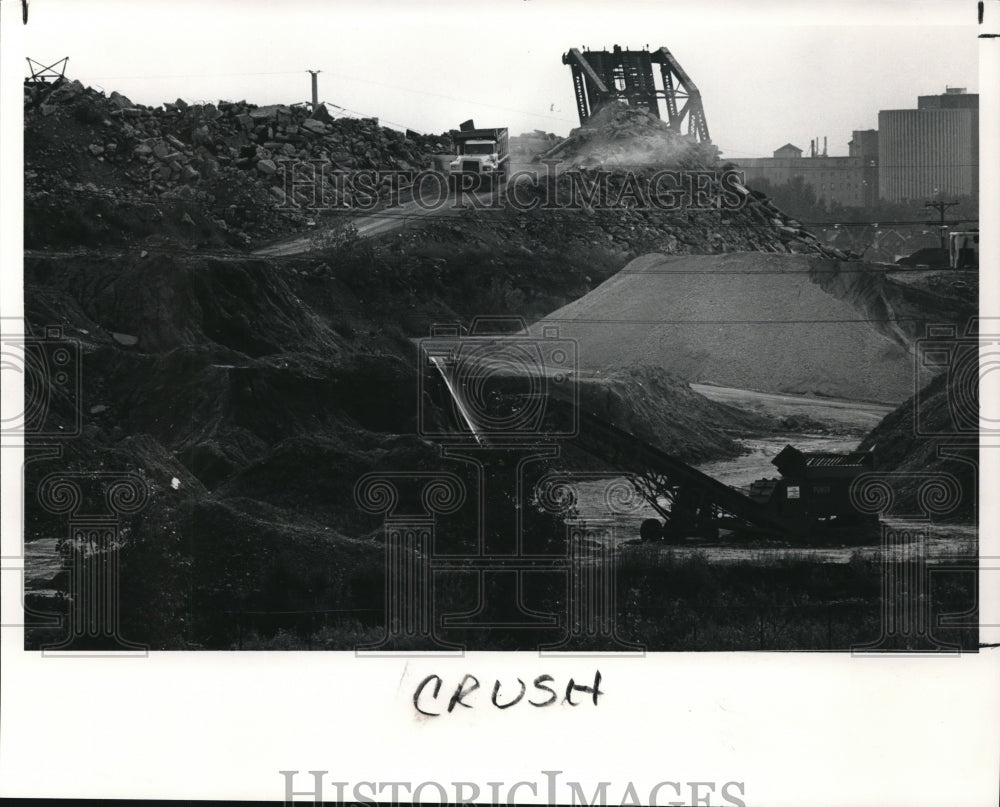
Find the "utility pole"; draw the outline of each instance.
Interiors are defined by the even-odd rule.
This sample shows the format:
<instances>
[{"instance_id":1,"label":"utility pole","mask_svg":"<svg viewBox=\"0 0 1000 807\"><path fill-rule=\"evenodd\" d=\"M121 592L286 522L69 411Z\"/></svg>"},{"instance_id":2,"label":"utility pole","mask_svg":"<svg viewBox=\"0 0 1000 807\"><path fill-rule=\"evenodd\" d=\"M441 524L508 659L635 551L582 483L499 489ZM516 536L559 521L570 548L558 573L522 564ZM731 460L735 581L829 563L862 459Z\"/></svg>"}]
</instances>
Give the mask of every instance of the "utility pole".
<instances>
[{"instance_id":1,"label":"utility pole","mask_svg":"<svg viewBox=\"0 0 1000 807\"><path fill-rule=\"evenodd\" d=\"M947 238L944 215L947 208L958 205L958 201L945 202L941 200L936 202L926 202L924 206L936 209L939 213L940 218L939 222L940 232L940 245L943 250L948 248ZM933 224L935 222L928 222Z\"/></svg>"},{"instance_id":2,"label":"utility pole","mask_svg":"<svg viewBox=\"0 0 1000 807\"><path fill-rule=\"evenodd\" d=\"M313 115L315 115L318 105L318 81L317 77L321 70L307 70L311 75L311 88L312 106L311 110Z\"/></svg>"}]
</instances>

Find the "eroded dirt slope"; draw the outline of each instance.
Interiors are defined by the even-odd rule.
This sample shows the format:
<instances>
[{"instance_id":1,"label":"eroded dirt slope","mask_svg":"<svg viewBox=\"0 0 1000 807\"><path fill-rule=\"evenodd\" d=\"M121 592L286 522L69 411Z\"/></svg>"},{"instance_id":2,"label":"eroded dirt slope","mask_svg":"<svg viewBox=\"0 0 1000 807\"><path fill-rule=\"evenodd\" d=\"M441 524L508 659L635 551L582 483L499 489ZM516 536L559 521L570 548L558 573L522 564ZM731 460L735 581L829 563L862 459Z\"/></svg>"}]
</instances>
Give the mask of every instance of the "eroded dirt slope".
<instances>
[{"instance_id":1,"label":"eroded dirt slope","mask_svg":"<svg viewBox=\"0 0 1000 807\"><path fill-rule=\"evenodd\" d=\"M563 334L579 341L580 362L585 368L606 370L632 364L653 364L690 381L774 392L786 392L896 403L914 393L913 345L927 324L974 313L973 296L956 294L947 306L935 296L887 280L885 271L862 263L832 261L806 256L735 253L717 256L667 256L652 254L636 259L592 292L544 318L541 323L558 324Z\"/></svg>"}]
</instances>

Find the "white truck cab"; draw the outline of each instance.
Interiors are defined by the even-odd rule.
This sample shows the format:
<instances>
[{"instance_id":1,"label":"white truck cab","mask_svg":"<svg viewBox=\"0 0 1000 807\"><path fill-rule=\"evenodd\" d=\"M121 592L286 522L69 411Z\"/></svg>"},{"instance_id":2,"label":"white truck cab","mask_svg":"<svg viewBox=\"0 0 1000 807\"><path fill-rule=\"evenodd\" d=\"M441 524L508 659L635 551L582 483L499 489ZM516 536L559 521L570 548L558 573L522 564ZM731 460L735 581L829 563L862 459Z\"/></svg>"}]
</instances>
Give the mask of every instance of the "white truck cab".
<instances>
[{"instance_id":1,"label":"white truck cab","mask_svg":"<svg viewBox=\"0 0 1000 807\"><path fill-rule=\"evenodd\" d=\"M462 124L460 131L452 135L456 152L455 158L449 162L450 181L454 187L459 174L471 174L479 177L478 183L481 188L484 181L503 181L506 175L509 153L509 140L507 128L476 129L471 119Z\"/></svg>"}]
</instances>

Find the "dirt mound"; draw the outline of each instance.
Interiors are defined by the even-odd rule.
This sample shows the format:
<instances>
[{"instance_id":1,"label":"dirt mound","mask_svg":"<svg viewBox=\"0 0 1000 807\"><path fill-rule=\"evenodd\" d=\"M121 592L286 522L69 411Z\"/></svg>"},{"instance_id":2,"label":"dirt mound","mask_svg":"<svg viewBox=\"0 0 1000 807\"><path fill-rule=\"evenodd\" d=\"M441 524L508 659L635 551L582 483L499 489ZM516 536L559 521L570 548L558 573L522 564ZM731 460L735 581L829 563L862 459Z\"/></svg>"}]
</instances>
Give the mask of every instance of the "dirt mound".
<instances>
[{"instance_id":1,"label":"dirt mound","mask_svg":"<svg viewBox=\"0 0 1000 807\"><path fill-rule=\"evenodd\" d=\"M820 283L831 284L840 263L813 261L804 256L767 256L759 254L730 254L719 256L668 257L651 254L635 260L591 293L543 319L542 323L559 324L561 335L579 340L579 356L582 367L607 371L629 364L653 364L688 380L772 392L789 392L888 402L900 401L912 392L912 362L902 337L892 338L878 330L870 314L857 300L827 292Z\"/></svg>"},{"instance_id":2,"label":"dirt mound","mask_svg":"<svg viewBox=\"0 0 1000 807\"><path fill-rule=\"evenodd\" d=\"M889 514L922 514L921 489L929 475L951 476L957 483L953 490L958 495L954 508L944 515L947 519L975 522L978 505L977 474L979 453L977 439L955 425L956 403L967 412L967 396L957 395L947 374L936 377L915 396L905 401L864 438L859 450L874 450L876 470L890 472L888 479L895 496ZM921 434L916 433L918 421Z\"/></svg>"},{"instance_id":3,"label":"dirt mound","mask_svg":"<svg viewBox=\"0 0 1000 807\"><path fill-rule=\"evenodd\" d=\"M692 391L685 381L658 367L639 365L603 373L597 372L581 379L579 387L579 401L582 410L686 461L696 463L712 457L737 455L742 450L732 436L773 430L775 424L771 419L712 401Z\"/></svg>"}]
</instances>

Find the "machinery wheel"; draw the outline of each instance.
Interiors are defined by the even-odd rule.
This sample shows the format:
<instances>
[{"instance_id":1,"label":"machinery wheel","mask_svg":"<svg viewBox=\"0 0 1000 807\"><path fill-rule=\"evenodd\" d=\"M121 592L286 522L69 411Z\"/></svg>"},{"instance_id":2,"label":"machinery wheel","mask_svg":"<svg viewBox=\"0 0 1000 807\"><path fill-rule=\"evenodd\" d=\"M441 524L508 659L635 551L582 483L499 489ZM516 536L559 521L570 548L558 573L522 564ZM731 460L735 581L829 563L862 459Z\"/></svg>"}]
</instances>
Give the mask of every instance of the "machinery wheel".
<instances>
[{"instance_id":1,"label":"machinery wheel","mask_svg":"<svg viewBox=\"0 0 1000 807\"><path fill-rule=\"evenodd\" d=\"M663 540L663 526L659 520L650 518L643 521L640 526L640 538L644 541L659 541Z\"/></svg>"}]
</instances>

